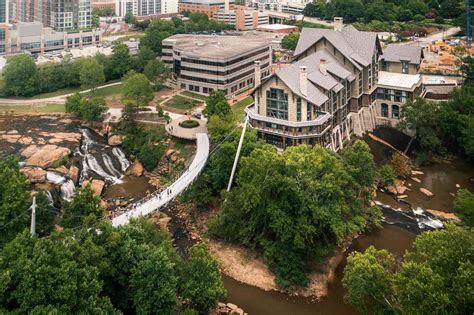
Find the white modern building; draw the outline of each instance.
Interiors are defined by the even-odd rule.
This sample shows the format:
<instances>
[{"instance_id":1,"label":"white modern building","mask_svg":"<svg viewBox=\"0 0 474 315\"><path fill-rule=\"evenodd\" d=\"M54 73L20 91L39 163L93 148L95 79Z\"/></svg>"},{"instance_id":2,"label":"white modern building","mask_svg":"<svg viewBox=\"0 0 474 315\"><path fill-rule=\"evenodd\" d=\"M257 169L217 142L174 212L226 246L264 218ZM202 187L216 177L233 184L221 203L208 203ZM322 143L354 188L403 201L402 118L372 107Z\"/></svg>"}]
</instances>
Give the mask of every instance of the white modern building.
<instances>
[{"instance_id":1,"label":"white modern building","mask_svg":"<svg viewBox=\"0 0 474 315\"><path fill-rule=\"evenodd\" d=\"M158 17L161 15L178 14L178 0L116 0L115 10L117 16L124 17L127 13L131 13L137 17Z\"/></svg>"},{"instance_id":2,"label":"white modern building","mask_svg":"<svg viewBox=\"0 0 474 315\"><path fill-rule=\"evenodd\" d=\"M233 95L259 84L260 80L267 77L271 74L272 56L271 42L272 34L259 32L255 34L248 32L243 34L222 36L216 35L194 35L178 34L163 40L162 59L172 70L173 82L180 88L207 96L214 90L221 90L227 95ZM254 76L257 71L258 77Z\"/></svg>"}]
</instances>

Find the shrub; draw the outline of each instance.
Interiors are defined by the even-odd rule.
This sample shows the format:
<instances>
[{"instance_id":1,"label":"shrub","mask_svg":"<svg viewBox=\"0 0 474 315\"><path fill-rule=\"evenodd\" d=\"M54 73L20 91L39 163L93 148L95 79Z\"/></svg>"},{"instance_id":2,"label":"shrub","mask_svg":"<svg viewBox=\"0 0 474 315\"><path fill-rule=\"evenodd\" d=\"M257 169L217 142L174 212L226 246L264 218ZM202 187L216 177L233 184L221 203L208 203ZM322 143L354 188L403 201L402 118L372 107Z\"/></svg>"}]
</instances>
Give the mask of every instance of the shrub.
<instances>
[{"instance_id":1,"label":"shrub","mask_svg":"<svg viewBox=\"0 0 474 315\"><path fill-rule=\"evenodd\" d=\"M405 178L410 176L411 174L411 168L410 161L408 157L398 152L395 152L392 156L390 163L393 170L398 177L400 177Z\"/></svg>"},{"instance_id":2,"label":"shrub","mask_svg":"<svg viewBox=\"0 0 474 315\"><path fill-rule=\"evenodd\" d=\"M438 24L443 24L445 23L444 18L440 17L436 17L434 20L435 23Z\"/></svg>"},{"instance_id":3,"label":"shrub","mask_svg":"<svg viewBox=\"0 0 474 315\"><path fill-rule=\"evenodd\" d=\"M184 128L189 128L189 129L198 127L199 126L199 122L195 120L189 119L190 120L185 120L179 123L179 127L180 126Z\"/></svg>"},{"instance_id":4,"label":"shrub","mask_svg":"<svg viewBox=\"0 0 474 315\"><path fill-rule=\"evenodd\" d=\"M380 174L380 179L379 181L382 186L385 186L393 184L396 178L396 175L391 165L387 164L386 164L381 167L379 172Z\"/></svg>"},{"instance_id":5,"label":"shrub","mask_svg":"<svg viewBox=\"0 0 474 315\"><path fill-rule=\"evenodd\" d=\"M413 18L413 20L417 22L421 22L425 20L425 17L424 16L420 14L416 14Z\"/></svg>"},{"instance_id":6,"label":"shrub","mask_svg":"<svg viewBox=\"0 0 474 315\"><path fill-rule=\"evenodd\" d=\"M474 194L466 189L460 189L455 199L454 204L454 209L468 226L473 227L474 225Z\"/></svg>"}]
</instances>

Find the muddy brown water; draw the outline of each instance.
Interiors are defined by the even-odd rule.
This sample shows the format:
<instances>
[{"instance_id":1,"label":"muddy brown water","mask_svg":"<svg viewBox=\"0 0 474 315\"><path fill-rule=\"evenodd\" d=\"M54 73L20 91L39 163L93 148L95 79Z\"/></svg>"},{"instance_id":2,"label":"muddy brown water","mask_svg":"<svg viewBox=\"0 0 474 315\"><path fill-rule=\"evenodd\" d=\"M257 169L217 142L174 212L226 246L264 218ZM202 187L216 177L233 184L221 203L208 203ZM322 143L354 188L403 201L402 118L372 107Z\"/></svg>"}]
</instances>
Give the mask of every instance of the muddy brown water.
<instances>
[{"instance_id":1,"label":"muddy brown water","mask_svg":"<svg viewBox=\"0 0 474 315\"><path fill-rule=\"evenodd\" d=\"M277 315L283 315L338 314L359 314L357 311L343 302L344 290L341 283L342 275L346 260L344 259L336 270L336 278L334 282L330 283L328 296L324 297L319 301L314 302L307 298L293 297L282 293L274 292L267 292L252 286L246 285L226 276L223 277L224 284L227 290L227 296L226 300L237 305L250 315L264 315L268 314ZM406 250L410 248L416 236L417 235L400 227L385 224L383 229L373 233L362 235L354 241L346 253L357 251L362 252L368 247L372 245L379 249L385 249L400 257L401 257Z\"/></svg>"}]
</instances>

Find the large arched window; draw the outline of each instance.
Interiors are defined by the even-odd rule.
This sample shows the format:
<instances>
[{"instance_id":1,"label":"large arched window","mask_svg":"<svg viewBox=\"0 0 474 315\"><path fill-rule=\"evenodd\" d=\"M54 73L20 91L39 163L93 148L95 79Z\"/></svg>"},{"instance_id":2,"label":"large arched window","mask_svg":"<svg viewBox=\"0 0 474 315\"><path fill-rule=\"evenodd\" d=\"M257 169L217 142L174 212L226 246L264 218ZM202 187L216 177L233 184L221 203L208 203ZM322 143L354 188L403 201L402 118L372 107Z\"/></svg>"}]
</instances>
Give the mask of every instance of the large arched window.
<instances>
[{"instance_id":1,"label":"large arched window","mask_svg":"<svg viewBox=\"0 0 474 315\"><path fill-rule=\"evenodd\" d=\"M384 117L388 118L388 104L384 103L382 103L381 106L381 113L382 117Z\"/></svg>"},{"instance_id":2,"label":"large arched window","mask_svg":"<svg viewBox=\"0 0 474 315\"><path fill-rule=\"evenodd\" d=\"M392 118L395 119L399 119L399 106L397 105L392 105Z\"/></svg>"}]
</instances>

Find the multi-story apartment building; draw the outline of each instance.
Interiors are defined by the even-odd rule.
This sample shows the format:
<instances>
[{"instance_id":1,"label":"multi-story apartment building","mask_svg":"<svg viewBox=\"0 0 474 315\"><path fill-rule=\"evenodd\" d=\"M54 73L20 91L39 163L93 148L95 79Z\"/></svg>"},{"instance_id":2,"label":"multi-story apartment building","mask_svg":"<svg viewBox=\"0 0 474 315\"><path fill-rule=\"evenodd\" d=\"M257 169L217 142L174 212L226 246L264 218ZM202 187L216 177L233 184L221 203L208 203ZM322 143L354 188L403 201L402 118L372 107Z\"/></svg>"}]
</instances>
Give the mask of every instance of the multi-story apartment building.
<instances>
[{"instance_id":1,"label":"multi-story apartment building","mask_svg":"<svg viewBox=\"0 0 474 315\"><path fill-rule=\"evenodd\" d=\"M124 17L127 13L131 13L135 16L139 18L152 17L159 17L163 15L167 15L174 14L178 13L178 0L116 0L115 10L117 16Z\"/></svg>"},{"instance_id":2,"label":"multi-story apartment building","mask_svg":"<svg viewBox=\"0 0 474 315\"><path fill-rule=\"evenodd\" d=\"M423 51L422 47L417 46L413 46L398 44L389 44L384 50L383 56L382 54L381 59L382 62L381 67L383 71L393 72L407 74L417 74L420 69L421 62L424 57Z\"/></svg>"},{"instance_id":3,"label":"multi-story apartment building","mask_svg":"<svg viewBox=\"0 0 474 315\"><path fill-rule=\"evenodd\" d=\"M269 18L268 14L260 12L256 10L251 11L240 8L233 10L222 10L214 13L213 18L224 23L232 25L238 30L244 31L245 30L251 30L256 29L260 26L269 24Z\"/></svg>"},{"instance_id":4,"label":"multi-story apartment building","mask_svg":"<svg viewBox=\"0 0 474 315\"><path fill-rule=\"evenodd\" d=\"M0 54L2 54L6 52L6 43L8 40L9 34L8 30L9 12L9 0L0 0Z\"/></svg>"},{"instance_id":5,"label":"multi-story apartment building","mask_svg":"<svg viewBox=\"0 0 474 315\"><path fill-rule=\"evenodd\" d=\"M234 0L228 2L228 7L226 8L226 0L180 0L178 5L179 7L179 12L205 13L210 17L208 18L213 18L215 13L219 11L226 10L235 10L238 6L234 5Z\"/></svg>"},{"instance_id":6,"label":"multi-story apartment building","mask_svg":"<svg viewBox=\"0 0 474 315\"><path fill-rule=\"evenodd\" d=\"M163 41L162 60L172 68L173 79L178 87L200 94L207 95L214 90L222 90L227 95L232 95L259 84L261 78L269 76L271 72L272 57L271 46L272 34L260 33L248 33L231 36L201 35L186 35L182 34L171 36ZM256 83L255 71L257 70L259 74ZM257 68L255 62L259 63Z\"/></svg>"},{"instance_id":7,"label":"multi-story apartment building","mask_svg":"<svg viewBox=\"0 0 474 315\"><path fill-rule=\"evenodd\" d=\"M378 124L397 124L401 107L406 101L424 93L419 75L401 73L379 72L379 61L382 55L382 49L376 33L359 31L351 26L343 26L341 18L335 18L334 30L320 29L303 29L294 54L296 62L275 73L258 85L253 93L255 102L246 109L251 126L256 129L259 135L268 142L283 147L299 144L319 144L337 151L343 148L344 141L349 140L352 134L360 136L365 132L374 128Z\"/></svg>"},{"instance_id":8,"label":"multi-story apartment building","mask_svg":"<svg viewBox=\"0 0 474 315\"><path fill-rule=\"evenodd\" d=\"M92 9L91 0L10 0L11 7L10 10L10 21L13 23L40 21L45 27L50 27L57 31L88 28L92 27Z\"/></svg>"},{"instance_id":9,"label":"multi-story apartment building","mask_svg":"<svg viewBox=\"0 0 474 315\"><path fill-rule=\"evenodd\" d=\"M422 77L418 74L407 74L392 72L380 71L377 84L376 101L376 125L387 125L396 126L399 122L401 110L406 101L413 100L418 97L424 97L426 93L424 85L422 83Z\"/></svg>"}]
</instances>

